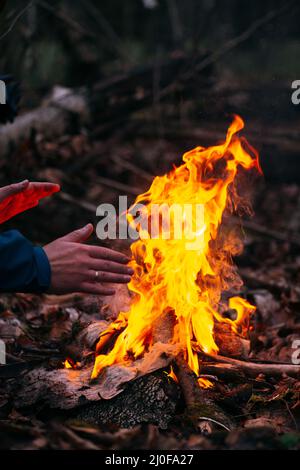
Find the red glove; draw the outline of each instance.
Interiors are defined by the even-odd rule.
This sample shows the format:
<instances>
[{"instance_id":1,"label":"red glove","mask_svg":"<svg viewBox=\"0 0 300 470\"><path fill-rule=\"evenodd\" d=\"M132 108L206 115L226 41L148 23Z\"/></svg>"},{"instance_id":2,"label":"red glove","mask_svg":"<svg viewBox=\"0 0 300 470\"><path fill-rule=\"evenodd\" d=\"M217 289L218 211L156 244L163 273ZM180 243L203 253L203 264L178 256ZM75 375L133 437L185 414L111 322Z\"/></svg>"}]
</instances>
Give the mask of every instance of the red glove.
<instances>
[{"instance_id":1,"label":"red glove","mask_svg":"<svg viewBox=\"0 0 300 470\"><path fill-rule=\"evenodd\" d=\"M28 181L23 181L25 182L10 185L0 189L0 225L18 214L34 207L38 205L39 200L60 191L60 185L49 183L31 183Z\"/></svg>"}]
</instances>

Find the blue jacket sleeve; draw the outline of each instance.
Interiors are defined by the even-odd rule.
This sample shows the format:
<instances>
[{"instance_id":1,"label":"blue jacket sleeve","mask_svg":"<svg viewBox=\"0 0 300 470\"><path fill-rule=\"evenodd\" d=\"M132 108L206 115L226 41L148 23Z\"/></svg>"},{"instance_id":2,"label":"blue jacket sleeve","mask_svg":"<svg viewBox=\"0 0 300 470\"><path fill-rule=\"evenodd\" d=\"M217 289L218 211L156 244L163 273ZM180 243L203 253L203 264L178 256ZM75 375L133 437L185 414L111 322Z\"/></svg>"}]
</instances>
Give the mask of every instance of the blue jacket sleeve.
<instances>
[{"instance_id":1,"label":"blue jacket sleeve","mask_svg":"<svg viewBox=\"0 0 300 470\"><path fill-rule=\"evenodd\" d=\"M25 292L40 293L44 292L49 288L51 280L51 271L49 262L45 252L41 247L36 247L17 231L13 230L4 233L0 235L0 292Z\"/></svg>"}]
</instances>

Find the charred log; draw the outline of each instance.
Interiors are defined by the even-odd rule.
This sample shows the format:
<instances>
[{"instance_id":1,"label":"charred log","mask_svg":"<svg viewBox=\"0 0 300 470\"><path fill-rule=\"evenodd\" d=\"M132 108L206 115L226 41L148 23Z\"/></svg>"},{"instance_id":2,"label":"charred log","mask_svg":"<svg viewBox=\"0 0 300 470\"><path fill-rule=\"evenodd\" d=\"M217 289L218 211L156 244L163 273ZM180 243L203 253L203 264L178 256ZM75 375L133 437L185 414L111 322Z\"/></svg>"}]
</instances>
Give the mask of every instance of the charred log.
<instances>
[{"instance_id":1,"label":"charred log","mask_svg":"<svg viewBox=\"0 0 300 470\"><path fill-rule=\"evenodd\" d=\"M103 424L110 423L115 424L123 428L128 428L143 423L151 423L156 424L161 428L166 428L174 416L180 401L180 390L177 384L173 380L169 379L164 372L160 372L143 377L128 385L124 392L111 400L98 402L87 406L80 409L76 417L84 421L95 424Z\"/></svg>"},{"instance_id":2,"label":"charred log","mask_svg":"<svg viewBox=\"0 0 300 470\"><path fill-rule=\"evenodd\" d=\"M154 423L165 429L174 415L180 401L180 390L177 384L162 371L158 371L133 380L134 376L133 372L130 368L126 377L122 379L127 381L123 391L111 399L105 399L100 395L105 390L98 384L90 382L90 369L82 371L64 369L53 371L46 371L43 367L32 371L10 391L10 396L15 395L14 406L19 409L29 408L38 404L40 409L53 409L59 412L67 410L68 416L72 416L94 424L102 424L109 423L118 425L122 427L131 427L141 423ZM114 387L113 378L111 371L115 369L110 368L111 387Z\"/></svg>"}]
</instances>

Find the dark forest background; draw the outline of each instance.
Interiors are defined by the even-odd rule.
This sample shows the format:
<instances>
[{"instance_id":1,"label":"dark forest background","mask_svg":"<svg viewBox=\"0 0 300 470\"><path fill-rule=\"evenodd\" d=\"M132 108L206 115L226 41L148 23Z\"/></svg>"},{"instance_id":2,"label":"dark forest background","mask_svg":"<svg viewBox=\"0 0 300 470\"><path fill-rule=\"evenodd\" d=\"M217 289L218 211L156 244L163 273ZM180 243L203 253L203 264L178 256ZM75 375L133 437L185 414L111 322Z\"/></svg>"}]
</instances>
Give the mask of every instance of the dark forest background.
<instances>
[{"instance_id":1,"label":"dark forest background","mask_svg":"<svg viewBox=\"0 0 300 470\"><path fill-rule=\"evenodd\" d=\"M2 34L10 30L1 40L1 51L0 64L1 70L12 72L23 84L25 104L29 106L36 103L37 94L46 92L54 85L59 84L71 87L86 84L91 84L118 72L166 58L171 54L182 53L189 55L217 50L227 41L235 38L256 21L284 5L287 9L278 17L264 25L247 40L218 62L220 79L227 71L231 72L235 80L242 79L260 83L266 81L295 80L300 74L300 32L298 3L278 0L253 1L237 0L126 0L79 1L69 0L35 0L27 3L23 0L10 0L5 2L0 24Z\"/></svg>"},{"instance_id":2,"label":"dark forest background","mask_svg":"<svg viewBox=\"0 0 300 470\"><path fill-rule=\"evenodd\" d=\"M77 113L71 115L68 124L51 133L52 124L41 129L34 125L31 133L12 145L1 162L1 184L26 178L50 180L62 184L64 202L48 203L32 212L38 218L34 225L27 226L28 215L18 217L13 224L25 224L28 235L37 240L46 240L95 218L95 207L102 202L116 202L119 194L127 194L131 203L137 194L146 190L153 176L168 171L173 163L179 164L183 153L198 145L210 145L222 141L233 112L241 115L246 123L245 135L259 151L266 183L298 183L300 179L299 147L300 107L291 104L292 82L300 78L300 9L297 1L191 0L109 0L95 1L1 0L0 5L0 73L11 73L21 85L20 115L25 115L31 110L45 106L64 89L75 96L82 92L88 97L90 118L88 122Z\"/></svg>"}]
</instances>

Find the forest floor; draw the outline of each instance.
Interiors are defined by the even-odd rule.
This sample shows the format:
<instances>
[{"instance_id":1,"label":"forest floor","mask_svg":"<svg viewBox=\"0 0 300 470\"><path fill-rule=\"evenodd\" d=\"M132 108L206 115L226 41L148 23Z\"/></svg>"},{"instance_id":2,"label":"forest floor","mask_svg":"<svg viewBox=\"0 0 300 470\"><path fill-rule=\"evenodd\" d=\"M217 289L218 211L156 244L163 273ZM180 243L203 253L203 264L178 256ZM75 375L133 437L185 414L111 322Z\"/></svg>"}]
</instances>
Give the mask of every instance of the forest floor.
<instances>
[{"instance_id":1,"label":"forest floor","mask_svg":"<svg viewBox=\"0 0 300 470\"><path fill-rule=\"evenodd\" d=\"M173 414L163 428L154 422L142 422L132 427L120 427L115 423L95 424L56 409L49 409L42 401L27 407L17 406L13 394L20 378L42 364L50 370L62 369L67 354L65 345L71 343L78 324L85 325L103 318L103 302L99 299L87 296L54 297L19 294L0 296L0 338L5 341L9 355L7 365L0 368L0 447L4 449L243 449L300 449L300 376L294 377L285 374L273 376L262 372L256 376L216 377L210 396L232 423L231 427L198 423L185 417L182 396L177 402ZM40 207L17 217L14 221L6 224L2 228L17 227L33 240L43 243L70 231L89 221L96 222L95 209L100 202L116 203L119 195L127 195L129 204L148 187L154 174L162 174L180 161L180 156L191 142L190 138L168 139L158 132L155 138L138 134L135 126L130 138L124 138L121 128L107 139L91 140L86 134L67 135L53 141L41 138L24 144L2 168L4 178L22 177L53 181L62 184L62 194L42 203ZM258 364L262 363L291 364L296 343L300 339L300 185L296 183L265 182L261 180L254 189L254 218L245 222L245 249L243 255L235 259L244 282L243 294L258 308L251 321L251 351L247 360ZM128 246L115 244L116 248L128 250ZM105 320L111 320L106 311Z\"/></svg>"}]
</instances>

